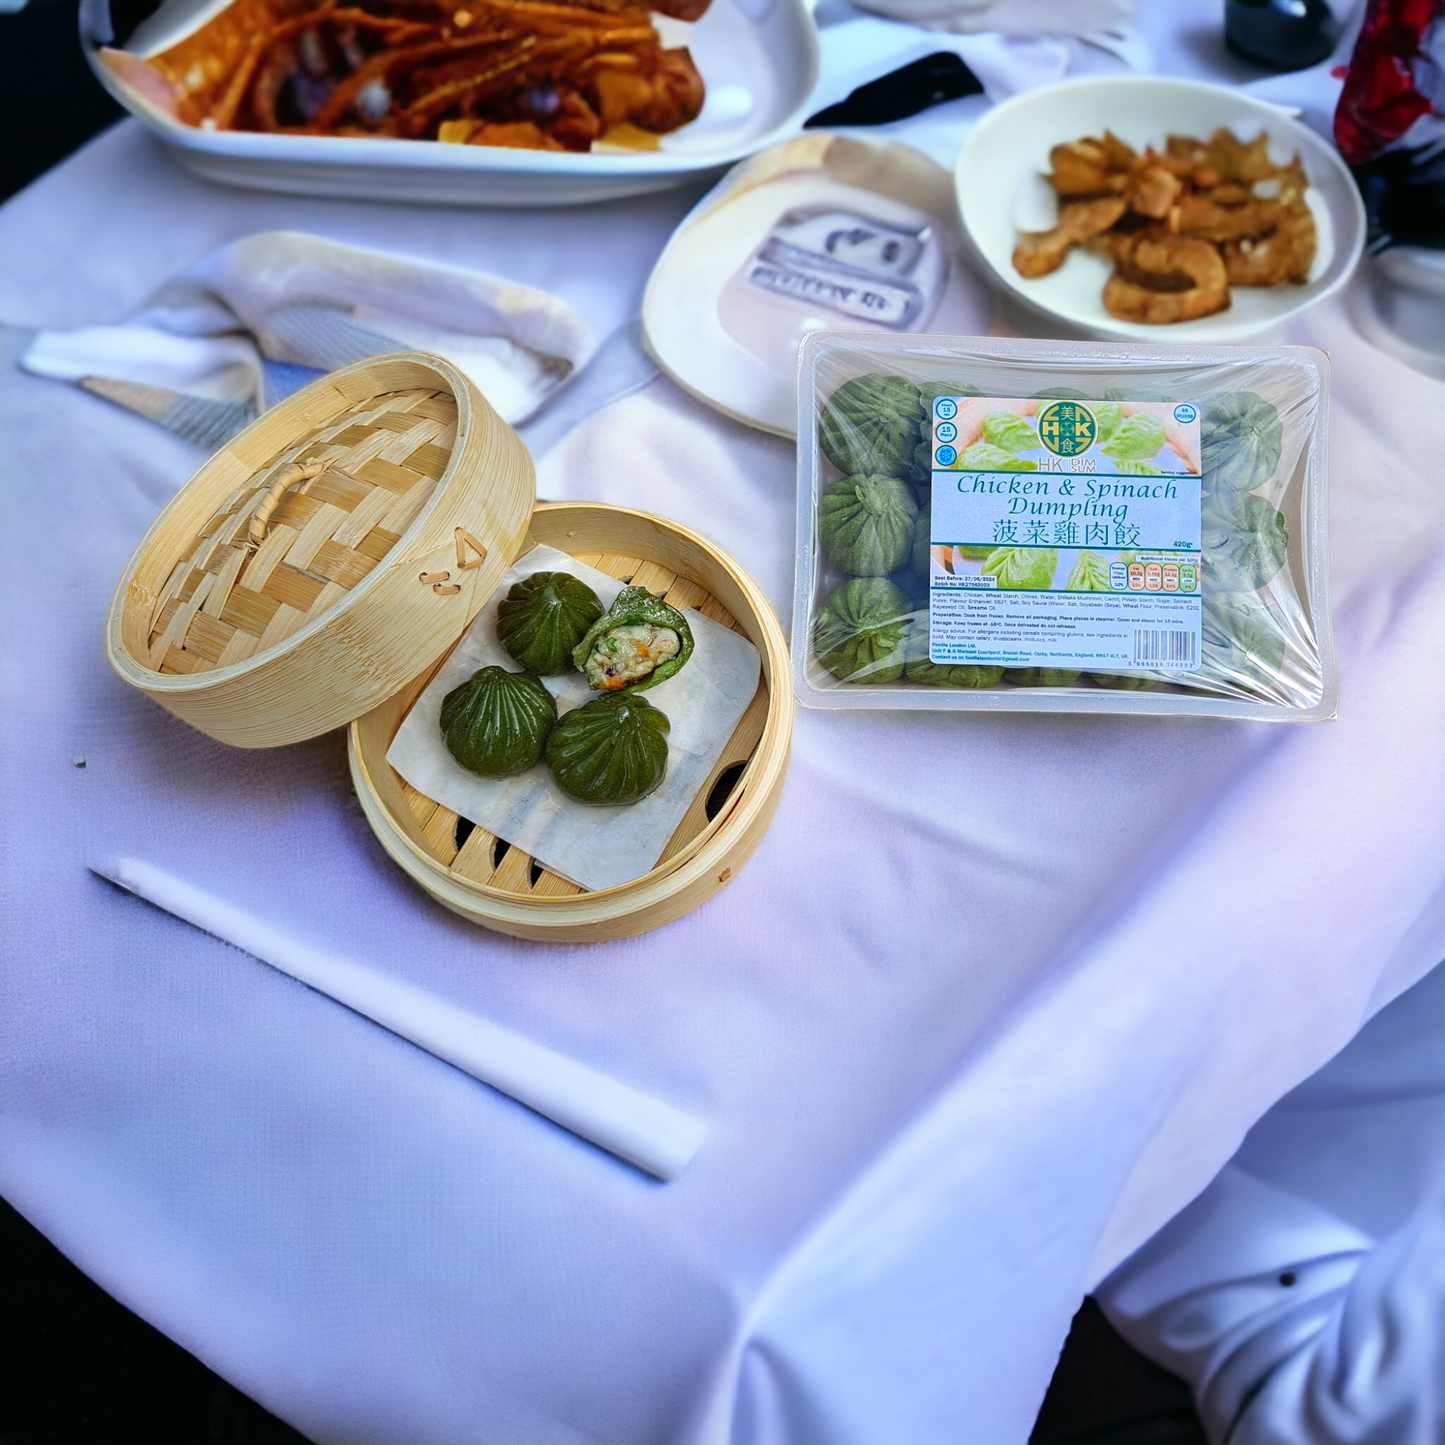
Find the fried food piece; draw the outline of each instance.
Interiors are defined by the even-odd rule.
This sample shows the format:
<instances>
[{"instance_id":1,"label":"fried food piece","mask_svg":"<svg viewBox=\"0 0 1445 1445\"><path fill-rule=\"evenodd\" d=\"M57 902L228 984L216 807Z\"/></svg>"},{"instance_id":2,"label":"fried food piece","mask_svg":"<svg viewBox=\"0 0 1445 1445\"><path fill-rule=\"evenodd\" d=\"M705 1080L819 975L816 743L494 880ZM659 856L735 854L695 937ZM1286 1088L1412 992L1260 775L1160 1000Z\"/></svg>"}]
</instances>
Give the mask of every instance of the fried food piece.
<instances>
[{"instance_id":1,"label":"fried food piece","mask_svg":"<svg viewBox=\"0 0 1445 1445\"><path fill-rule=\"evenodd\" d=\"M694 20L707 9L707 0L504 0L235 0L211 21L153 61L140 61L146 95L184 121L207 128L333 135L370 135L585 152L610 128L649 137L670 132L698 117L704 101L704 84L686 48L663 49L650 10Z\"/></svg>"},{"instance_id":2,"label":"fried food piece","mask_svg":"<svg viewBox=\"0 0 1445 1445\"><path fill-rule=\"evenodd\" d=\"M1149 229L1115 245L1116 272L1106 284L1102 298L1107 311L1120 319L1148 324L1168 324L1207 316L1228 308L1230 302L1227 273L1218 249L1206 241Z\"/></svg>"},{"instance_id":3,"label":"fried food piece","mask_svg":"<svg viewBox=\"0 0 1445 1445\"><path fill-rule=\"evenodd\" d=\"M1251 142L1242 142L1227 129L1219 128L1212 136L1206 151L1206 163L1224 180L1232 180L1248 185L1273 177L1278 169L1268 156L1268 136L1263 132Z\"/></svg>"},{"instance_id":4,"label":"fried food piece","mask_svg":"<svg viewBox=\"0 0 1445 1445\"><path fill-rule=\"evenodd\" d=\"M1103 139L1086 138L1056 146L1050 152L1051 172L1049 182L1060 196L1090 196L1108 192L1121 193L1128 184L1130 172L1137 153L1107 130Z\"/></svg>"},{"instance_id":5,"label":"fried food piece","mask_svg":"<svg viewBox=\"0 0 1445 1445\"><path fill-rule=\"evenodd\" d=\"M1183 189L1182 181L1163 164L1157 163L1161 159L1151 153L1146 159L1150 162L1132 176L1127 191L1128 207L1138 214L1153 219L1164 219Z\"/></svg>"},{"instance_id":6,"label":"fried food piece","mask_svg":"<svg viewBox=\"0 0 1445 1445\"><path fill-rule=\"evenodd\" d=\"M468 139L469 144L503 147L563 151L565 147L542 131L536 124L530 121L505 123L479 123Z\"/></svg>"},{"instance_id":7,"label":"fried food piece","mask_svg":"<svg viewBox=\"0 0 1445 1445\"><path fill-rule=\"evenodd\" d=\"M1065 201L1060 206L1058 223L1050 231L1024 234L1013 254L1013 265L1023 275L1032 280L1057 270L1074 246L1108 231L1124 213L1128 202L1121 196L1108 196L1087 200Z\"/></svg>"},{"instance_id":8,"label":"fried food piece","mask_svg":"<svg viewBox=\"0 0 1445 1445\"><path fill-rule=\"evenodd\" d=\"M1314 217L1302 201L1284 213L1278 226L1266 235L1228 243L1224 248L1224 261L1230 285L1265 286L1284 284L1306 284L1315 253L1317 240Z\"/></svg>"},{"instance_id":9,"label":"fried food piece","mask_svg":"<svg viewBox=\"0 0 1445 1445\"><path fill-rule=\"evenodd\" d=\"M1279 226L1285 210L1276 201L1249 199L1242 204L1223 205L1214 197L1226 187L1220 187L1214 192L1193 195L1183 199L1177 208L1177 220L1171 216L1171 227L1179 233L1221 243L1261 236Z\"/></svg>"}]
</instances>

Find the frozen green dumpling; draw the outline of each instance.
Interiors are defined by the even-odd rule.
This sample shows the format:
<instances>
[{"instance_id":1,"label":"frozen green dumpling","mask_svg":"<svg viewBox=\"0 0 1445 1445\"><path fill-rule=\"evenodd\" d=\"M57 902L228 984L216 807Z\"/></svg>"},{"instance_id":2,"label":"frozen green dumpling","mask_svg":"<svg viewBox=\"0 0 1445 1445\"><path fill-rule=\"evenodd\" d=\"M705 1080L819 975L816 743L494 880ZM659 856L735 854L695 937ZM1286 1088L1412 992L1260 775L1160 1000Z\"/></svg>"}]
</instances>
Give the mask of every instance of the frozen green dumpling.
<instances>
[{"instance_id":1,"label":"frozen green dumpling","mask_svg":"<svg viewBox=\"0 0 1445 1445\"><path fill-rule=\"evenodd\" d=\"M1273 477L1282 453L1284 429L1276 407L1252 392L1214 394L1203 399L1201 422L1201 462L1203 482L1212 491L1250 492Z\"/></svg>"},{"instance_id":2,"label":"frozen green dumpling","mask_svg":"<svg viewBox=\"0 0 1445 1445\"><path fill-rule=\"evenodd\" d=\"M540 571L514 584L498 606L497 633L502 647L528 671L544 676L560 675L573 669L572 653L603 609L597 595L585 582L565 572Z\"/></svg>"},{"instance_id":3,"label":"frozen green dumpling","mask_svg":"<svg viewBox=\"0 0 1445 1445\"><path fill-rule=\"evenodd\" d=\"M676 674L689 659L695 646L692 632L683 614L642 586L626 586L619 592L611 607L591 625L573 651L573 661L592 687L601 692L644 691Z\"/></svg>"},{"instance_id":4,"label":"frozen green dumpling","mask_svg":"<svg viewBox=\"0 0 1445 1445\"><path fill-rule=\"evenodd\" d=\"M844 682L883 683L897 681L904 669L903 644L914 608L910 598L899 586L885 578L854 578L834 589L820 609L815 622L814 643L821 664Z\"/></svg>"},{"instance_id":5,"label":"frozen green dumpling","mask_svg":"<svg viewBox=\"0 0 1445 1445\"><path fill-rule=\"evenodd\" d=\"M818 515L820 545L826 556L844 572L854 576L883 576L898 571L910 559L918 508L913 486L887 475L848 476L829 485L820 497Z\"/></svg>"},{"instance_id":6,"label":"frozen green dumpling","mask_svg":"<svg viewBox=\"0 0 1445 1445\"><path fill-rule=\"evenodd\" d=\"M554 783L571 801L592 806L633 805L659 788L666 773L670 724L666 714L643 698L627 693L613 693L593 700L563 715L546 741L546 760Z\"/></svg>"},{"instance_id":7,"label":"frozen green dumpling","mask_svg":"<svg viewBox=\"0 0 1445 1445\"><path fill-rule=\"evenodd\" d=\"M468 680L445 695L440 714L440 726L447 749L462 767L484 778L501 779L525 772L540 761L548 737L558 719L555 699L535 675L525 672L512 673L495 664L476 671Z\"/></svg>"},{"instance_id":8,"label":"frozen green dumpling","mask_svg":"<svg viewBox=\"0 0 1445 1445\"><path fill-rule=\"evenodd\" d=\"M931 573L930 559L931 549L931 502L921 508L915 521L910 558L911 565L915 573L924 578L928 578Z\"/></svg>"},{"instance_id":9,"label":"frozen green dumpling","mask_svg":"<svg viewBox=\"0 0 1445 1445\"><path fill-rule=\"evenodd\" d=\"M925 416L917 385L900 376L868 374L844 383L835 390L823 408L819 423L819 443L831 462L845 475L889 475L905 477L910 474L915 449L921 440Z\"/></svg>"},{"instance_id":10,"label":"frozen green dumpling","mask_svg":"<svg viewBox=\"0 0 1445 1445\"><path fill-rule=\"evenodd\" d=\"M904 644L905 676L909 681L923 685L946 688L969 689L990 688L997 684L1004 672L1003 666L968 664L935 664L929 658L929 619L926 611L916 615Z\"/></svg>"},{"instance_id":11,"label":"frozen green dumpling","mask_svg":"<svg viewBox=\"0 0 1445 1445\"><path fill-rule=\"evenodd\" d=\"M1212 592L1252 592L1267 585L1279 571L1287 555L1289 537L1284 518L1267 500L1253 493L1218 492L1205 499L1202 514L1204 580L1206 596Z\"/></svg>"},{"instance_id":12,"label":"frozen green dumpling","mask_svg":"<svg viewBox=\"0 0 1445 1445\"><path fill-rule=\"evenodd\" d=\"M1281 626L1267 606L1256 597L1244 594L1205 596L1202 623L1201 673L1206 680L1211 677L1230 682L1253 679L1268 681L1282 668L1287 650L1287 639Z\"/></svg>"}]
</instances>

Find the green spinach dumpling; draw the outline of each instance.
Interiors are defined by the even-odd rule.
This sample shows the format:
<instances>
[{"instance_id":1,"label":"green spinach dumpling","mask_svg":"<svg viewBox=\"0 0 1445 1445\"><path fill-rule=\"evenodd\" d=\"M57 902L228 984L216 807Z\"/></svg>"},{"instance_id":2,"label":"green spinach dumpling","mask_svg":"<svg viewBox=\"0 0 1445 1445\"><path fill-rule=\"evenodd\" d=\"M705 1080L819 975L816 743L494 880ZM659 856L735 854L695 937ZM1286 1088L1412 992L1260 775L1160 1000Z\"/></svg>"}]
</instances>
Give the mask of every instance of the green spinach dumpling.
<instances>
[{"instance_id":1,"label":"green spinach dumpling","mask_svg":"<svg viewBox=\"0 0 1445 1445\"><path fill-rule=\"evenodd\" d=\"M694 648L693 634L683 614L641 586L627 586L620 591L611 607L591 625L573 651L573 661L592 687L600 692L643 691L673 676L689 660Z\"/></svg>"},{"instance_id":2,"label":"green spinach dumpling","mask_svg":"<svg viewBox=\"0 0 1445 1445\"><path fill-rule=\"evenodd\" d=\"M1004 673L1003 666L968 664L934 664L929 657L929 614L925 611L916 615L904 644L905 675L908 680L923 685L946 688L971 689L989 688L996 685Z\"/></svg>"},{"instance_id":3,"label":"green spinach dumpling","mask_svg":"<svg viewBox=\"0 0 1445 1445\"><path fill-rule=\"evenodd\" d=\"M1283 667L1287 649L1287 639L1281 626L1267 606L1257 598L1247 594L1225 595L1204 598L1202 625L1201 671L1204 681L1212 677L1236 683L1242 678L1267 682Z\"/></svg>"},{"instance_id":4,"label":"green spinach dumpling","mask_svg":"<svg viewBox=\"0 0 1445 1445\"><path fill-rule=\"evenodd\" d=\"M1256 494L1219 492L1205 498L1202 514L1205 596L1213 592L1253 592L1267 585L1279 571L1286 558L1289 540L1284 517L1269 502Z\"/></svg>"},{"instance_id":5,"label":"green spinach dumpling","mask_svg":"<svg viewBox=\"0 0 1445 1445\"><path fill-rule=\"evenodd\" d=\"M914 608L907 594L887 578L854 578L834 589L820 609L815 622L814 642L820 663L843 682L882 683L897 681L904 669L903 644Z\"/></svg>"},{"instance_id":6,"label":"green spinach dumpling","mask_svg":"<svg viewBox=\"0 0 1445 1445\"><path fill-rule=\"evenodd\" d=\"M884 576L897 571L908 561L914 540L914 525L919 510L912 485L886 475L844 477L828 486L819 501L819 535L823 553L844 572L854 576Z\"/></svg>"},{"instance_id":7,"label":"green spinach dumpling","mask_svg":"<svg viewBox=\"0 0 1445 1445\"><path fill-rule=\"evenodd\" d=\"M1205 398L1202 404L1201 429L1201 466L1204 483L1213 491L1249 492L1266 483L1274 474L1282 454L1284 427L1275 406L1251 392L1219 393Z\"/></svg>"},{"instance_id":8,"label":"green spinach dumpling","mask_svg":"<svg viewBox=\"0 0 1445 1445\"><path fill-rule=\"evenodd\" d=\"M913 571L927 580L931 574L931 502L920 509L915 523L910 558Z\"/></svg>"},{"instance_id":9,"label":"green spinach dumpling","mask_svg":"<svg viewBox=\"0 0 1445 1445\"><path fill-rule=\"evenodd\" d=\"M527 771L541 760L545 743L557 720L556 700L535 675L524 672L514 673L495 665L482 668L444 697L439 722L447 749L462 767L484 778L503 779Z\"/></svg>"},{"instance_id":10,"label":"green spinach dumpling","mask_svg":"<svg viewBox=\"0 0 1445 1445\"><path fill-rule=\"evenodd\" d=\"M514 584L498 606L497 633L502 647L527 670L546 677L572 670L572 653L603 609L594 591L583 581L565 572L540 571Z\"/></svg>"},{"instance_id":11,"label":"green spinach dumpling","mask_svg":"<svg viewBox=\"0 0 1445 1445\"><path fill-rule=\"evenodd\" d=\"M844 475L889 475L905 477L910 474L915 449L922 438L924 414L918 387L904 377L869 374L841 384L824 405L819 422L819 442L828 458Z\"/></svg>"},{"instance_id":12,"label":"green spinach dumpling","mask_svg":"<svg viewBox=\"0 0 1445 1445\"><path fill-rule=\"evenodd\" d=\"M572 801L591 806L633 805L660 787L667 769L669 720L666 714L643 698L624 693L613 693L593 700L563 715L546 741L546 758L551 775L558 788Z\"/></svg>"}]
</instances>

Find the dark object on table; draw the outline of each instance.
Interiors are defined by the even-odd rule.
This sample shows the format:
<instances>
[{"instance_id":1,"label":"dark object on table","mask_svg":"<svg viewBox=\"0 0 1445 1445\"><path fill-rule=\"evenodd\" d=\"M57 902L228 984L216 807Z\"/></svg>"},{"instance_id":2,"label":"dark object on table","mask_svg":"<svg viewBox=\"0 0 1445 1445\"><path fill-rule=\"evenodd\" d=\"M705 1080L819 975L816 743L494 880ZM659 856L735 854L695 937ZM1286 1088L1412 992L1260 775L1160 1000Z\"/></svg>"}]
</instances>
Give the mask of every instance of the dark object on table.
<instances>
[{"instance_id":1,"label":"dark object on table","mask_svg":"<svg viewBox=\"0 0 1445 1445\"><path fill-rule=\"evenodd\" d=\"M0 152L0 201L16 193L125 113L91 75L77 38L77 6L52 0L34 0L19 12L0 13L0 128L8 139Z\"/></svg>"},{"instance_id":2,"label":"dark object on table","mask_svg":"<svg viewBox=\"0 0 1445 1445\"><path fill-rule=\"evenodd\" d=\"M1368 222L1368 249L1373 254L1392 246L1406 245L1445 251L1445 146L1433 146L1417 150L1393 149L1353 169L1364 201Z\"/></svg>"},{"instance_id":3,"label":"dark object on table","mask_svg":"<svg viewBox=\"0 0 1445 1445\"><path fill-rule=\"evenodd\" d=\"M0 1440L11 1445L306 1445L305 1438L213 1373L188 1353L107 1295L11 1207L0 1200L0 1325L7 1343L0 1355Z\"/></svg>"},{"instance_id":4,"label":"dark object on table","mask_svg":"<svg viewBox=\"0 0 1445 1445\"><path fill-rule=\"evenodd\" d=\"M1205 1445L1205 1438L1192 1404L1189 1385L1135 1351L1112 1327L1094 1300L1087 1297L1076 1315L1030 1439L1030 1445Z\"/></svg>"},{"instance_id":5,"label":"dark object on table","mask_svg":"<svg viewBox=\"0 0 1445 1445\"><path fill-rule=\"evenodd\" d=\"M1325 0L1226 0L1225 35L1229 48L1248 59L1276 71L1295 71L1318 64L1331 54L1340 37L1341 28Z\"/></svg>"},{"instance_id":6,"label":"dark object on table","mask_svg":"<svg viewBox=\"0 0 1445 1445\"><path fill-rule=\"evenodd\" d=\"M957 55L949 52L939 52L916 61L855 89L846 99L819 112L805 122L805 128L878 125L906 118L942 102L982 93L982 83Z\"/></svg>"}]
</instances>

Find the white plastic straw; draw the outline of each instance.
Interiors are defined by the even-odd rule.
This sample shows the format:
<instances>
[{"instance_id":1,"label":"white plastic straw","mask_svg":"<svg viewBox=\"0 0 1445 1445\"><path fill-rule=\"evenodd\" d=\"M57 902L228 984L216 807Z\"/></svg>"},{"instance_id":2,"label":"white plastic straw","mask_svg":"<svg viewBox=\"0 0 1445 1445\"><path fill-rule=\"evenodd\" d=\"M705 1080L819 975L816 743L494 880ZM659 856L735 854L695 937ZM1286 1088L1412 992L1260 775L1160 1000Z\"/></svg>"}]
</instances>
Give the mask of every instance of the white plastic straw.
<instances>
[{"instance_id":1,"label":"white plastic straw","mask_svg":"<svg viewBox=\"0 0 1445 1445\"><path fill-rule=\"evenodd\" d=\"M669 1104L406 983L393 980L348 959L298 944L257 918L141 860L124 857L91 864L91 871L196 927L248 953L496 1089L571 1132L661 1180L674 1179L694 1155L705 1133L705 1124Z\"/></svg>"}]
</instances>

